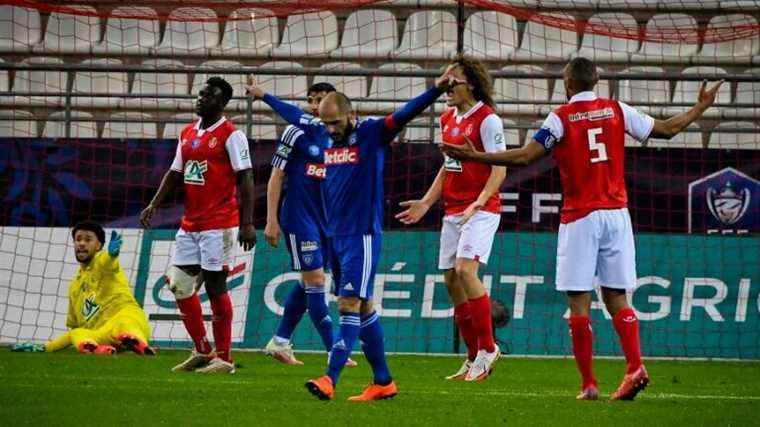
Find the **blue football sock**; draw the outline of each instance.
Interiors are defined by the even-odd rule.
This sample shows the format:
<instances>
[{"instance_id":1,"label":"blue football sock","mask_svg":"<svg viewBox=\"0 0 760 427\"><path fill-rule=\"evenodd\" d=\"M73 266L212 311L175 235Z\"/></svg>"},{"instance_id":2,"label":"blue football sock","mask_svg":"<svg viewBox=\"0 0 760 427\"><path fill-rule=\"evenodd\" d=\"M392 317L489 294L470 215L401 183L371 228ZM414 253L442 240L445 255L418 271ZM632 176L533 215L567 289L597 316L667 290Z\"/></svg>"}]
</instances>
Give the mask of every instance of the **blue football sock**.
<instances>
[{"instance_id":1,"label":"blue football sock","mask_svg":"<svg viewBox=\"0 0 760 427\"><path fill-rule=\"evenodd\" d=\"M331 318L328 311L328 307L325 298L325 286L305 286L308 312L312 322L320 335L326 350L329 352L333 345L333 327Z\"/></svg>"},{"instance_id":2,"label":"blue football sock","mask_svg":"<svg viewBox=\"0 0 760 427\"><path fill-rule=\"evenodd\" d=\"M365 356L372 368L374 377L374 384L385 385L390 383L392 379L390 374L385 355L384 346L384 333L377 314L378 313L374 312L361 319L360 339L362 342L362 348Z\"/></svg>"},{"instance_id":3,"label":"blue football sock","mask_svg":"<svg viewBox=\"0 0 760 427\"><path fill-rule=\"evenodd\" d=\"M348 358L349 358L354 345L358 337L360 328L360 317L358 313L341 313L339 334L332 348L328 366L327 375L332 379L333 385L336 385L340 374Z\"/></svg>"},{"instance_id":4,"label":"blue football sock","mask_svg":"<svg viewBox=\"0 0 760 427\"><path fill-rule=\"evenodd\" d=\"M305 312L307 307L307 303L306 294L303 285L299 283L298 285L293 287L285 302L283 316L276 332L276 337L287 340L290 340L294 330Z\"/></svg>"}]
</instances>

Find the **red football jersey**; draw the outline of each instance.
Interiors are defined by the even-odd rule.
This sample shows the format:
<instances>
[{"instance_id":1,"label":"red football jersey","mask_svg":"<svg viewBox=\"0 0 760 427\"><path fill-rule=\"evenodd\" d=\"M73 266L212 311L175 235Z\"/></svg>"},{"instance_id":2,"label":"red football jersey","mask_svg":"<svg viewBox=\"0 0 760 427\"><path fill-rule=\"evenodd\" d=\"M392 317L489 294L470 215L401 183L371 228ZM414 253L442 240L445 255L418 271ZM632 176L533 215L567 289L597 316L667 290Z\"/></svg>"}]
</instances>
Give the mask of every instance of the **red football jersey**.
<instances>
[{"instance_id":1,"label":"red football jersey","mask_svg":"<svg viewBox=\"0 0 760 427\"><path fill-rule=\"evenodd\" d=\"M554 111L561 121L564 129L564 135L554 148L553 153L558 164L563 190L563 205L560 218L561 223L568 223L581 218L598 209L614 209L627 207L627 195L624 176L624 166L625 118L619 103L613 100L597 98L589 101L578 101L563 105Z\"/></svg>"},{"instance_id":2,"label":"red football jersey","mask_svg":"<svg viewBox=\"0 0 760 427\"><path fill-rule=\"evenodd\" d=\"M184 128L180 135L180 148L177 153L181 155L182 171L184 175L185 201L185 212L180 226L183 230L192 232L235 227L239 225L239 211L236 193L236 174L226 147L227 140L236 129L233 123L224 118L198 136L197 123L190 124ZM247 150L243 155L248 156Z\"/></svg>"},{"instance_id":3,"label":"red football jersey","mask_svg":"<svg viewBox=\"0 0 760 427\"><path fill-rule=\"evenodd\" d=\"M492 169L491 165L467 161L463 162L446 156L444 165L445 171L442 196L443 196L445 215L452 215L460 214L472 203L476 201L488 181ZM461 145L465 144L464 136L466 135L473 143L477 150L485 151L481 135L481 124L490 115L494 113L492 108L480 102L463 116L457 117L455 108L448 109L441 117L440 121L443 142L448 144ZM498 191L488 199L482 210L498 214L500 213L500 200Z\"/></svg>"}]
</instances>

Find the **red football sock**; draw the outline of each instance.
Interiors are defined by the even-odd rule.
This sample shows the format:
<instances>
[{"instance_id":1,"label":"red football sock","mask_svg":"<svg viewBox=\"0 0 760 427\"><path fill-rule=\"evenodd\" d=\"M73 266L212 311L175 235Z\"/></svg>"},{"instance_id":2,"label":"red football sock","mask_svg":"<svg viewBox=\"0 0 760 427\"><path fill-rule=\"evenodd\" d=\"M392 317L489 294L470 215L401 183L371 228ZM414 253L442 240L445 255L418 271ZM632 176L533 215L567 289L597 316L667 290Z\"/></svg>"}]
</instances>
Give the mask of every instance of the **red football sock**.
<instances>
[{"instance_id":1,"label":"red football sock","mask_svg":"<svg viewBox=\"0 0 760 427\"><path fill-rule=\"evenodd\" d=\"M189 298L177 300L177 305L182 315L183 322L187 331L194 343L196 351L203 354L209 354L211 351L211 347L206 337L206 332L203 320L202 310L200 300L196 292Z\"/></svg>"},{"instance_id":2,"label":"red football sock","mask_svg":"<svg viewBox=\"0 0 760 427\"><path fill-rule=\"evenodd\" d=\"M210 298L210 301L213 314L212 326L217 355L221 359L231 363L231 357L230 353L232 329L233 308L229 294L225 292L223 294Z\"/></svg>"},{"instance_id":3,"label":"red football sock","mask_svg":"<svg viewBox=\"0 0 760 427\"><path fill-rule=\"evenodd\" d=\"M472 321L472 317L469 304L467 301L454 307L454 317L460 333L467 347L468 357L469 361L474 361L478 350L478 340Z\"/></svg>"},{"instance_id":4,"label":"red football sock","mask_svg":"<svg viewBox=\"0 0 760 427\"><path fill-rule=\"evenodd\" d=\"M614 326L620 339L622 348L627 362L627 374L633 373L642 365L639 333L638 320L632 308L628 307L621 310L614 316L613 321Z\"/></svg>"},{"instance_id":5,"label":"red football sock","mask_svg":"<svg viewBox=\"0 0 760 427\"><path fill-rule=\"evenodd\" d=\"M491 312L491 304L488 295L484 295L478 298L469 300L470 308L472 315L472 321L475 332L478 338L478 349L487 351L488 353L495 351L495 344L493 336L493 332Z\"/></svg>"},{"instance_id":6,"label":"red football sock","mask_svg":"<svg viewBox=\"0 0 760 427\"><path fill-rule=\"evenodd\" d=\"M578 368L581 374L583 383L582 388L584 389L590 386L596 386L597 383L592 371L593 357L593 333L588 316L573 316L571 315L569 319L569 325L572 339L573 351Z\"/></svg>"}]
</instances>

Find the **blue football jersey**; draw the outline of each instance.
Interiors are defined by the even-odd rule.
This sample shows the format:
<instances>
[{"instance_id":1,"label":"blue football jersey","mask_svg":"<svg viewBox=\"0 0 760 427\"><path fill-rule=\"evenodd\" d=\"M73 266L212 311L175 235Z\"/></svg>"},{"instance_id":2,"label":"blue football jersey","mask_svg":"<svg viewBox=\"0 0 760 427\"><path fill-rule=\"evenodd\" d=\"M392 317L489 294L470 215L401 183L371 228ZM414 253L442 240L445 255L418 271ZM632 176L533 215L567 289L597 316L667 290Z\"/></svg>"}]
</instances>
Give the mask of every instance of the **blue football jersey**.
<instances>
[{"instance_id":1,"label":"blue football jersey","mask_svg":"<svg viewBox=\"0 0 760 427\"><path fill-rule=\"evenodd\" d=\"M280 142L272 160L272 166L284 170L287 180L279 216L280 224L284 233L303 233L324 232L325 218L322 197L322 183L325 178L326 171L324 163L324 148L330 138L315 129L305 129L299 126L289 125L281 136Z\"/></svg>"}]
</instances>

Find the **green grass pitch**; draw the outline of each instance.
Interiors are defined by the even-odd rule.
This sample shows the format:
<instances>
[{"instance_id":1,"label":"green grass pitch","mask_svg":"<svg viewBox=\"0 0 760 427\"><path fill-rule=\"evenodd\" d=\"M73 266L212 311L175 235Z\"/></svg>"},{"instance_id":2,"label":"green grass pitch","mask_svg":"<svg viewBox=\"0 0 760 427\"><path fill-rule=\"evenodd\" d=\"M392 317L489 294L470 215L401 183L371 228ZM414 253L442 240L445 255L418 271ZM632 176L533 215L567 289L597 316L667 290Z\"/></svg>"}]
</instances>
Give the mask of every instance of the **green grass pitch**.
<instances>
[{"instance_id":1,"label":"green grass pitch","mask_svg":"<svg viewBox=\"0 0 760 427\"><path fill-rule=\"evenodd\" d=\"M390 427L410 425L456 426L525 425L597 426L720 425L760 425L760 363L649 361L647 365L652 381L649 388L634 402L578 402L573 399L579 386L573 359L502 359L490 379L481 383L446 382L441 378L457 369L461 360L449 357L389 356L389 363L400 390L396 399L365 404L346 402L347 397L360 391L371 376L366 360L356 355L361 367L344 370L334 402L320 402L308 394L303 385L306 380L324 373L325 356L301 354L305 366L284 366L258 353L238 352L234 355L239 366L235 375L207 376L193 373L171 374L170 368L187 356L187 352L163 350L155 358L142 358L129 354L106 357L80 355L70 352L55 354L19 354L0 347L0 419L3 425L183 425L216 426L220 425L289 426L324 425L350 426L379 425ZM621 360L597 360L595 366L602 393L606 396L618 385L625 364Z\"/></svg>"}]
</instances>

